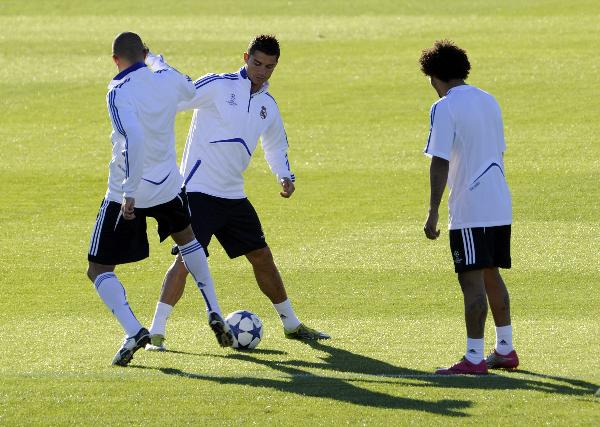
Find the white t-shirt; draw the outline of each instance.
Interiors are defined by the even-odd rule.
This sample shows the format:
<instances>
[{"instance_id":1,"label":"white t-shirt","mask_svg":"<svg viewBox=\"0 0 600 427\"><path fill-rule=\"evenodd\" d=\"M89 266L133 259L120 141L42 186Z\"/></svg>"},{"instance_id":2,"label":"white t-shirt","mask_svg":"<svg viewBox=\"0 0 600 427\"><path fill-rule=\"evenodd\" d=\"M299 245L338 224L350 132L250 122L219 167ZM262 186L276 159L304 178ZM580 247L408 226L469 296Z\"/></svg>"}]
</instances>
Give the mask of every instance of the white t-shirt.
<instances>
[{"instance_id":1,"label":"white t-shirt","mask_svg":"<svg viewBox=\"0 0 600 427\"><path fill-rule=\"evenodd\" d=\"M107 97L108 110L113 127L111 136L112 148L112 157L109 167L108 189L106 195L106 199L120 203L124 197L135 197L135 207L146 208L168 202L177 196L183 183L176 160L174 124L178 104L195 96L195 87L190 79L160 61L152 72L144 63L140 62L121 72L110 82Z\"/></svg>"},{"instance_id":2,"label":"white t-shirt","mask_svg":"<svg viewBox=\"0 0 600 427\"><path fill-rule=\"evenodd\" d=\"M500 108L493 96L469 84L451 88L446 95L432 105L430 116L431 127L429 137L424 152L429 157L436 156L449 161L449 173L447 185L450 191L449 202L449 229L456 229L507 225L512 223L511 195L505 179L503 153L506 148L504 140L503 125Z\"/></svg>"}]
</instances>

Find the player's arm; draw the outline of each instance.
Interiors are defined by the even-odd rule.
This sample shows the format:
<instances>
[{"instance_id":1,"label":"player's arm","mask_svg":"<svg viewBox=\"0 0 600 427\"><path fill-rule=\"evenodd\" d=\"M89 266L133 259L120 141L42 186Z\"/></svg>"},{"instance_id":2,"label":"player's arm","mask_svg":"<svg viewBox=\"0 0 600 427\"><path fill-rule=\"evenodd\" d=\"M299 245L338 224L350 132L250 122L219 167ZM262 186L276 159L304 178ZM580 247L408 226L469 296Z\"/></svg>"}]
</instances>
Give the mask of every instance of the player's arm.
<instances>
[{"instance_id":1,"label":"player's arm","mask_svg":"<svg viewBox=\"0 0 600 427\"><path fill-rule=\"evenodd\" d=\"M146 55L145 62L148 67L155 73L169 72L169 74L164 77L175 79L177 87L181 96L181 102L187 102L193 99L196 94L194 83L190 77L181 73L176 69L167 63L162 55L155 55L148 50Z\"/></svg>"},{"instance_id":2,"label":"player's arm","mask_svg":"<svg viewBox=\"0 0 600 427\"><path fill-rule=\"evenodd\" d=\"M280 195L285 198L289 198L295 190L295 176L291 171L288 156L288 145L287 136L277 107L270 113L275 115L270 124L262 135L262 144L265 154L265 158L269 165L271 170L276 176L282 188Z\"/></svg>"},{"instance_id":3,"label":"player's arm","mask_svg":"<svg viewBox=\"0 0 600 427\"><path fill-rule=\"evenodd\" d=\"M122 183L122 188L124 200L122 208L124 219L132 219L136 192L142 177L144 158L144 134L143 129L139 121L137 111L133 103L129 98L127 92L120 90L114 90L109 93L108 100L108 105L113 125L117 132L121 133L125 139L125 148L122 153L125 160L125 178Z\"/></svg>"},{"instance_id":4,"label":"player's arm","mask_svg":"<svg viewBox=\"0 0 600 427\"><path fill-rule=\"evenodd\" d=\"M211 102L211 101L218 92L218 79L216 78L217 74L207 74L194 81L189 81L193 88L192 96L188 99L179 103L177 107L177 112L198 109Z\"/></svg>"},{"instance_id":5,"label":"player's arm","mask_svg":"<svg viewBox=\"0 0 600 427\"><path fill-rule=\"evenodd\" d=\"M430 201L428 214L424 229L426 237L433 240L440 236L440 230L436 228L439 220L439 207L445 187L447 182L449 166L448 160L439 157L433 156L431 160L430 169Z\"/></svg>"},{"instance_id":6,"label":"player's arm","mask_svg":"<svg viewBox=\"0 0 600 427\"><path fill-rule=\"evenodd\" d=\"M439 219L439 207L448 178L449 164L455 131L453 122L448 103L446 102L437 102L432 107L430 113L430 123L431 127L427 143L424 152L427 156L431 157L430 172L430 200L427 218L424 227L425 236L429 239L434 240L440 235L440 231L437 227Z\"/></svg>"}]
</instances>

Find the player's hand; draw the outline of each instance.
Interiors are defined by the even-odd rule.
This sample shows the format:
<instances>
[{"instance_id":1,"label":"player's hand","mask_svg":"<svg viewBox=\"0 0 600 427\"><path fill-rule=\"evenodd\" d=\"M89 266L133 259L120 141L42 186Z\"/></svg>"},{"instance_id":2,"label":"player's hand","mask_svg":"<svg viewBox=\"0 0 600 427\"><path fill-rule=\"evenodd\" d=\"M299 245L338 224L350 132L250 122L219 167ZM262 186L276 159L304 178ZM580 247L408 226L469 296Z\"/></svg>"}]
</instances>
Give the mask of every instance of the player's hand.
<instances>
[{"instance_id":1,"label":"player's hand","mask_svg":"<svg viewBox=\"0 0 600 427\"><path fill-rule=\"evenodd\" d=\"M437 239L440 235L440 231L437 227L439 218L439 215L437 211L434 212L430 211L427 218L426 222L424 226L424 232L427 238L433 240Z\"/></svg>"},{"instance_id":2,"label":"player's hand","mask_svg":"<svg viewBox=\"0 0 600 427\"><path fill-rule=\"evenodd\" d=\"M295 190L295 188L294 184L291 180L290 178L285 177L280 180L280 183L282 187L282 192L281 190L280 194L282 197L287 198L291 197L291 196Z\"/></svg>"},{"instance_id":3,"label":"player's hand","mask_svg":"<svg viewBox=\"0 0 600 427\"><path fill-rule=\"evenodd\" d=\"M125 197L123 200L121 208L123 218L126 220L130 220L135 219L134 209L135 205L135 199L131 197Z\"/></svg>"}]
</instances>

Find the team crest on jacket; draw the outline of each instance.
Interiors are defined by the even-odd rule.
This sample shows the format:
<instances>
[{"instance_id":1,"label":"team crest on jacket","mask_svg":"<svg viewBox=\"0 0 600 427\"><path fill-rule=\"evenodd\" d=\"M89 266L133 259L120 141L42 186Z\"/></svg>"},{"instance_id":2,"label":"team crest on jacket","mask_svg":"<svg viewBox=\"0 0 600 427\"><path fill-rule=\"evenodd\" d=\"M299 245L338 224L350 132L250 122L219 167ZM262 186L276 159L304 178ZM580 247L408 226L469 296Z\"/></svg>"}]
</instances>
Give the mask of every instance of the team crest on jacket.
<instances>
[{"instance_id":1,"label":"team crest on jacket","mask_svg":"<svg viewBox=\"0 0 600 427\"><path fill-rule=\"evenodd\" d=\"M235 93L231 93L230 98L228 101L226 101L229 105L233 106L237 106L236 100Z\"/></svg>"},{"instance_id":2,"label":"team crest on jacket","mask_svg":"<svg viewBox=\"0 0 600 427\"><path fill-rule=\"evenodd\" d=\"M262 119L266 119L267 117L267 110L265 106L262 106L260 112L260 116Z\"/></svg>"}]
</instances>

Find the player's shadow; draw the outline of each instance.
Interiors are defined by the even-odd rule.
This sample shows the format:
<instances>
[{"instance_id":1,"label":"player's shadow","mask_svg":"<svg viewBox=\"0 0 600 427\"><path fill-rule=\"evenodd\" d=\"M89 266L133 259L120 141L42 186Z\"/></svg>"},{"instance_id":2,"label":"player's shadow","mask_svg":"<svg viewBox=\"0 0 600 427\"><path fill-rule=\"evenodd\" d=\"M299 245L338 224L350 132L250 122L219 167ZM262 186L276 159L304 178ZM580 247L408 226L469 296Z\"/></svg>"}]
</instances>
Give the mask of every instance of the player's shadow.
<instances>
[{"instance_id":1,"label":"player's shadow","mask_svg":"<svg viewBox=\"0 0 600 427\"><path fill-rule=\"evenodd\" d=\"M285 374L283 378L253 377L225 377L192 373L172 368L156 368L165 374L178 376L223 384L244 385L273 389L284 392L340 401L365 406L382 408L414 410L454 417L468 416L463 410L472 406L472 402L468 400L445 400L431 401L410 398L388 394L359 386L359 384L386 384L399 385L398 390L407 389L399 386L444 388L453 389L488 389L493 390L518 389L535 390L540 392L582 396L594 394L598 386L584 381L540 374L522 370L517 372L531 378L516 377L509 375L491 375L482 377L470 376L444 376L408 368L399 367L386 362L338 348L319 342L309 342L308 345L324 354L319 362L296 360L273 361L255 357L259 354L252 352L237 352L219 357L257 364ZM320 375L312 373L314 369L333 372L334 375ZM345 376L336 378L336 374ZM271 354L270 349L264 354Z\"/></svg>"},{"instance_id":2,"label":"player's shadow","mask_svg":"<svg viewBox=\"0 0 600 427\"><path fill-rule=\"evenodd\" d=\"M289 366L284 363L258 359L246 353L230 355L228 358L246 361L262 365L286 374L286 377L280 379L272 378L248 377L223 377L189 373L176 368L156 368L165 374L213 382L223 385L238 385L268 388L283 392L328 399L365 406L392 409L404 409L422 411L434 414L457 417L464 417L468 415L463 410L472 406L471 401L459 400L446 400L430 401L396 396L359 387L344 379L317 375Z\"/></svg>"},{"instance_id":3,"label":"player's shadow","mask_svg":"<svg viewBox=\"0 0 600 427\"><path fill-rule=\"evenodd\" d=\"M513 373L524 374L530 378L516 377L508 373L504 375L496 375L492 372L489 376L445 376L392 365L385 362L328 345L320 341L306 342L313 348L326 354L321 358L324 363L316 363L294 360L285 362L289 365L308 368L326 369L342 373L349 373L389 377L392 382L399 384L407 383L412 386L419 385L429 387L452 388L489 389L517 389L532 390L549 393L580 396L593 395L599 386L582 380L546 375L524 370L518 370Z\"/></svg>"}]
</instances>

